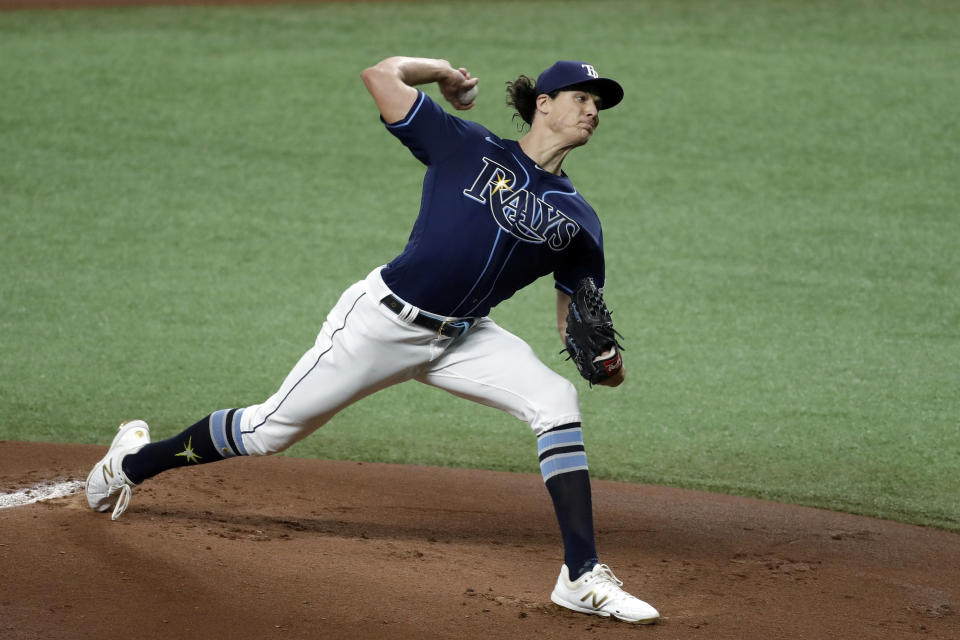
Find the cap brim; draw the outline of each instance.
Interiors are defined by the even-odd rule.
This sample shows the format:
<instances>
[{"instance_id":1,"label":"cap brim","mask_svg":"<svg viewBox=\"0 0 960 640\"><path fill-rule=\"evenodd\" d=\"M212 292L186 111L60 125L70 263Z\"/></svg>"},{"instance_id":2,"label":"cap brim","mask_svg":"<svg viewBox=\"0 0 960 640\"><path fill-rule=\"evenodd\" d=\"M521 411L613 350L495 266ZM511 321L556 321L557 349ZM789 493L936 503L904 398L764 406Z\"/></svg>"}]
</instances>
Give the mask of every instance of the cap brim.
<instances>
[{"instance_id":1,"label":"cap brim","mask_svg":"<svg viewBox=\"0 0 960 640\"><path fill-rule=\"evenodd\" d=\"M595 94L600 97L600 108L601 110L610 108L620 103L624 96L624 92L621 86L614 80L607 78L597 78L584 81L580 81L554 89L541 91L541 93L548 93L555 91L573 90L579 88Z\"/></svg>"},{"instance_id":2,"label":"cap brim","mask_svg":"<svg viewBox=\"0 0 960 640\"><path fill-rule=\"evenodd\" d=\"M595 89L595 93L600 97L601 101L600 108L601 110L610 108L620 103L624 96L624 92L620 84L613 80L608 78L599 78L583 84Z\"/></svg>"}]
</instances>

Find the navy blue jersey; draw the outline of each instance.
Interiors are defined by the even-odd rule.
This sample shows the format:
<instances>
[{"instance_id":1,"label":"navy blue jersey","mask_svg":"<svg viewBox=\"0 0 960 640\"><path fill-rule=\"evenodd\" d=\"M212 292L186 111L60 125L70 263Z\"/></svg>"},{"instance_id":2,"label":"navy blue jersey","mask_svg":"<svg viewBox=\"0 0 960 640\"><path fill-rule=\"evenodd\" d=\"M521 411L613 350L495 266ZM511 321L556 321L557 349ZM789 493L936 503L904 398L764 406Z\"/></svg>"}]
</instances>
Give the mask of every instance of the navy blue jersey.
<instances>
[{"instance_id":1,"label":"navy blue jersey","mask_svg":"<svg viewBox=\"0 0 960 640\"><path fill-rule=\"evenodd\" d=\"M521 149L517 141L500 139L481 125L452 116L422 91L408 114L400 121L386 126L426 167L420 211L404 251L381 272L386 283L398 296L426 311L445 316L486 316L491 308L540 277L552 273L558 289L570 294L582 277L592 276L601 288L605 280L601 224L595 212L579 194L566 175L557 176L539 168Z\"/></svg>"}]
</instances>

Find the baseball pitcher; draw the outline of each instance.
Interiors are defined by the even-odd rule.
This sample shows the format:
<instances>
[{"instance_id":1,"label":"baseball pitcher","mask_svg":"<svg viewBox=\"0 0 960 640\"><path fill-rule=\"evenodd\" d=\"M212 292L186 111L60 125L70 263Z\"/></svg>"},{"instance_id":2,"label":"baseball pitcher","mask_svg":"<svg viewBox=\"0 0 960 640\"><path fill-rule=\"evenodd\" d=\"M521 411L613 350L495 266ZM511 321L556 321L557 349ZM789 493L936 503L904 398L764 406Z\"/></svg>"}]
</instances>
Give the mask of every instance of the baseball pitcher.
<instances>
[{"instance_id":1,"label":"baseball pitcher","mask_svg":"<svg viewBox=\"0 0 960 640\"><path fill-rule=\"evenodd\" d=\"M416 87L434 82L455 111L473 108L478 82L465 68L454 68L445 60L390 56L360 74L388 131L426 166L421 207L405 248L398 256L346 289L327 317L317 337L273 395L261 404L215 411L173 438L151 443L147 423L136 419L121 426L106 456L95 465L86 481L89 507L119 517L129 505L131 488L168 469L242 456L275 454L315 431L347 405L388 386L412 379L502 410L528 423L536 436L541 472L554 506L563 543L564 561L550 599L556 604L580 612L640 623L656 622L660 614L648 604L626 592L609 567L600 563L595 545L590 483L575 385L542 363L523 340L498 326L488 315L494 306L541 277L552 275L557 293L557 326L570 358L591 385L617 386L625 380L621 348L602 294L605 269L600 219L561 168L568 153L590 141L599 124L599 112L621 102L623 88L585 62L561 60L533 79L524 75L507 84L508 103L530 128L517 140L502 139L479 124L452 115Z\"/></svg>"}]
</instances>

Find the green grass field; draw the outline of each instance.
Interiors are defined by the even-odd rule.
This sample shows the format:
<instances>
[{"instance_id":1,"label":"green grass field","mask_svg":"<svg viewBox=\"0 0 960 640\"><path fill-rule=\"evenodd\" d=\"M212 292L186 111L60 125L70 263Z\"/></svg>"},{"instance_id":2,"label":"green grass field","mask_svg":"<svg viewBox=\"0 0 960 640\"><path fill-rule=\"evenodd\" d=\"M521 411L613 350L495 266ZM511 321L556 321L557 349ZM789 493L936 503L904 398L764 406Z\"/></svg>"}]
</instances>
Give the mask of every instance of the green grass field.
<instances>
[{"instance_id":1,"label":"green grass field","mask_svg":"<svg viewBox=\"0 0 960 640\"><path fill-rule=\"evenodd\" d=\"M608 299L628 348L629 384L616 390L587 388L558 353L551 283L543 280L493 312L495 320L527 339L545 362L580 384L591 467L595 477L729 492L960 530L960 78L960 10L954 1L599 1L589 2L443 2L0 13L0 439L106 444L122 418L143 417L165 438L215 409L259 402L271 393L307 347L342 289L400 252L418 207L421 166L384 130L358 76L363 68L392 53L444 57L481 77L481 99L469 116L508 138L518 134L504 103L503 83L521 73L533 75L558 58L586 59L627 88L624 104L604 114L596 138L564 165L604 221L608 261ZM410 382L353 406L289 453L297 455L537 472L534 439L524 423Z\"/></svg>"}]
</instances>

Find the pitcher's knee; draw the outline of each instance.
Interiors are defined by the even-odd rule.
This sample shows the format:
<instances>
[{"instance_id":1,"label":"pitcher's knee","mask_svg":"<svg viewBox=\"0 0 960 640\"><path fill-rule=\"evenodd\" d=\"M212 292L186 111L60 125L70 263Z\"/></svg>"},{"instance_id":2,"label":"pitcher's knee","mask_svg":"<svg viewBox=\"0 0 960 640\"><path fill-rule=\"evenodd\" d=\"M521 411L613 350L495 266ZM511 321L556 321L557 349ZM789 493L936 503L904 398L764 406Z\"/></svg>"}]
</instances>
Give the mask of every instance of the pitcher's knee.
<instances>
[{"instance_id":1,"label":"pitcher's knee","mask_svg":"<svg viewBox=\"0 0 960 640\"><path fill-rule=\"evenodd\" d=\"M246 451L246 455L253 456L263 456L272 455L280 452L289 447L283 443L272 438L266 437L265 433L260 430L242 434L242 438Z\"/></svg>"},{"instance_id":2,"label":"pitcher's knee","mask_svg":"<svg viewBox=\"0 0 960 640\"><path fill-rule=\"evenodd\" d=\"M241 443L244 455L255 456L264 456L276 454L285 450L306 436L310 432L302 425L285 422L277 413L264 415L264 405L259 405L248 408L244 413L238 437Z\"/></svg>"},{"instance_id":3,"label":"pitcher's knee","mask_svg":"<svg viewBox=\"0 0 960 640\"><path fill-rule=\"evenodd\" d=\"M539 395L535 402L536 406L532 413L529 423L533 431L538 434L561 425L581 421L578 393L576 387L564 377L558 375L542 387L543 393Z\"/></svg>"}]
</instances>

